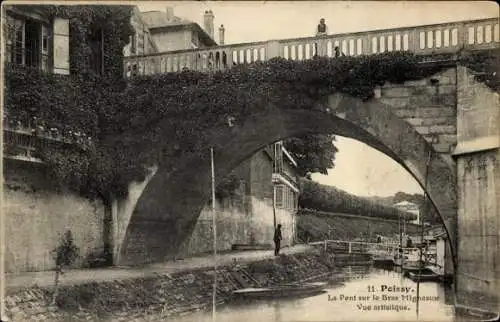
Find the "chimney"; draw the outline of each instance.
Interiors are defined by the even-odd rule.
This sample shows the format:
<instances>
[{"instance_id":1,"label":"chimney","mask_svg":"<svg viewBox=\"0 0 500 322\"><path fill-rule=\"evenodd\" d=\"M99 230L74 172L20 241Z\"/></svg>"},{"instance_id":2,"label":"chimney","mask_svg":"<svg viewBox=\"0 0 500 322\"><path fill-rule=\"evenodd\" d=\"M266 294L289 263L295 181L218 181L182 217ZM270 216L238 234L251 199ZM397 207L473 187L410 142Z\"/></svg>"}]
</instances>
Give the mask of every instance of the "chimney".
<instances>
[{"instance_id":1,"label":"chimney","mask_svg":"<svg viewBox=\"0 0 500 322\"><path fill-rule=\"evenodd\" d=\"M212 39L214 39L214 15L212 11L210 10L204 12L204 27L205 31L209 34Z\"/></svg>"},{"instance_id":2,"label":"chimney","mask_svg":"<svg viewBox=\"0 0 500 322\"><path fill-rule=\"evenodd\" d=\"M166 13L168 22L169 21L173 21L174 15L174 8L172 7L166 7Z\"/></svg>"},{"instance_id":3,"label":"chimney","mask_svg":"<svg viewBox=\"0 0 500 322\"><path fill-rule=\"evenodd\" d=\"M219 45L224 45L224 41L225 29L223 25L221 24L220 28L219 29Z\"/></svg>"}]
</instances>

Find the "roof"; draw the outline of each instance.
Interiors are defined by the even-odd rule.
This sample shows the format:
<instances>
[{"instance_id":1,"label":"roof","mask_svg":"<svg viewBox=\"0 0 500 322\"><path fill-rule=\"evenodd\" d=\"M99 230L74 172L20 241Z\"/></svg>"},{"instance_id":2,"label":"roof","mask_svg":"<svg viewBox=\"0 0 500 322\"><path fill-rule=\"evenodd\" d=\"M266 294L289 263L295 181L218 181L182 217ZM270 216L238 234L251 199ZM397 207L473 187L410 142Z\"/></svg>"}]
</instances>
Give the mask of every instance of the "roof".
<instances>
[{"instance_id":1,"label":"roof","mask_svg":"<svg viewBox=\"0 0 500 322\"><path fill-rule=\"evenodd\" d=\"M213 38L202 28L196 23L176 16L172 16L169 20L166 12L158 11L148 11L146 12L141 12L143 20L148 26L151 33L155 33L169 30L178 29L190 29L197 32L202 43L208 46L217 46L217 44Z\"/></svg>"},{"instance_id":2,"label":"roof","mask_svg":"<svg viewBox=\"0 0 500 322\"><path fill-rule=\"evenodd\" d=\"M180 18L181 17L174 16L169 21L167 14L161 11L149 11L145 12L141 12L144 21L149 27L151 29L162 27L172 26L187 25L192 23L191 21Z\"/></svg>"},{"instance_id":3,"label":"roof","mask_svg":"<svg viewBox=\"0 0 500 322\"><path fill-rule=\"evenodd\" d=\"M394 206L417 206L417 204L403 200L405 201L402 201L393 205Z\"/></svg>"}]
</instances>

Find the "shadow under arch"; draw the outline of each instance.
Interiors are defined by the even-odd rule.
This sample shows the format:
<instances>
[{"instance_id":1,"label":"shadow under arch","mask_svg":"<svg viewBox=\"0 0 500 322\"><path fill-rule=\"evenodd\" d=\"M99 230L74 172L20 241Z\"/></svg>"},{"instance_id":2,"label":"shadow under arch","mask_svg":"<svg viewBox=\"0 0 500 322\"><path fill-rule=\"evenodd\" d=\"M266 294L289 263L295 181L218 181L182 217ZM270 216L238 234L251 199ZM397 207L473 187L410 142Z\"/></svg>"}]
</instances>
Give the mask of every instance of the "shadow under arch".
<instances>
[{"instance_id":1,"label":"shadow under arch","mask_svg":"<svg viewBox=\"0 0 500 322\"><path fill-rule=\"evenodd\" d=\"M454 267L456 263L455 231L457 211L456 171L454 164L433 150L432 146L407 122L392 113L391 107L375 100L364 102L342 94L335 94L326 98L319 107L311 110L269 108L248 116L243 120L236 120L233 127L217 128L211 134L211 145L215 149L214 157L216 178L221 178L262 148L279 140L308 133L325 133L338 135L358 140L387 155L406 169L426 191L442 219L449 238ZM211 179L209 146L206 146L207 153L201 156L185 156L177 160L175 170L160 168L147 185L137 203L128 226L123 244L120 248L119 264L160 262L174 257L183 241L190 236L202 209L210 198ZM427 174L428 178L427 188L423 186ZM426 174L429 153L430 157L429 170Z\"/></svg>"}]
</instances>

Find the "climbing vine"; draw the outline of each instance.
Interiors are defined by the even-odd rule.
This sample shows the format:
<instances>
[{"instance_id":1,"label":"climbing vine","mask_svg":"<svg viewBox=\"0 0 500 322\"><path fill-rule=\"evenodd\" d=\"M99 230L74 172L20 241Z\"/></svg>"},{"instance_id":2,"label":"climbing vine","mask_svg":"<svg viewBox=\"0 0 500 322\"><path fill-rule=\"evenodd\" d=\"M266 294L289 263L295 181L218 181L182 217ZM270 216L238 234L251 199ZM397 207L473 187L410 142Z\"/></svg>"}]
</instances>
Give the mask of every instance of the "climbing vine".
<instances>
[{"instance_id":1,"label":"climbing vine","mask_svg":"<svg viewBox=\"0 0 500 322\"><path fill-rule=\"evenodd\" d=\"M122 78L122 50L130 33L130 11L129 7L103 6L88 8L84 6L52 7L44 6L52 15L69 17L73 38L71 42L71 76L49 75L34 70L6 68L6 105L9 117L29 118L36 117L47 126L56 126L67 132L76 132L92 140L92 148L55 152L51 150L42 151L42 156L52 169L57 179L85 191L122 195L126 193L129 181L143 178L146 173L146 166L153 164L165 165L176 156L197 153L205 153L210 131L226 125L230 118L237 124L252 114L270 109L321 109L321 99L328 94L340 92L366 100L372 99L374 88L387 82L397 83L426 77L439 71L440 67L419 65L419 58L409 53L397 52L355 57L326 58L320 57L304 61L294 61L278 58L252 64L235 66L229 70L210 73L192 71L135 77L126 84ZM97 25L103 26L106 39L105 65L106 69L102 76L89 73L87 32Z\"/></svg>"},{"instance_id":2,"label":"climbing vine","mask_svg":"<svg viewBox=\"0 0 500 322\"><path fill-rule=\"evenodd\" d=\"M460 58L460 62L464 65L472 70L477 73L476 80L480 81L496 92L500 92L500 58L498 48L493 50L472 52L471 53L467 52L462 53Z\"/></svg>"}]
</instances>

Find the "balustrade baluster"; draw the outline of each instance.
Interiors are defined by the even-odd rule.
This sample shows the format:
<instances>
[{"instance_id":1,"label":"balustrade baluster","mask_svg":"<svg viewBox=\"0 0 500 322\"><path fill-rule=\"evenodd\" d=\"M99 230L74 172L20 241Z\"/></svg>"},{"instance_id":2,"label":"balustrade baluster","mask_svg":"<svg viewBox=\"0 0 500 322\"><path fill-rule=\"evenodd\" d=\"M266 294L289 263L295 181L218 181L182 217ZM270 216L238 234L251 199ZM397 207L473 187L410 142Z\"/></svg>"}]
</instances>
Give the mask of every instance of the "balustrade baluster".
<instances>
[{"instance_id":1,"label":"balustrade baluster","mask_svg":"<svg viewBox=\"0 0 500 322\"><path fill-rule=\"evenodd\" d=\"M491 25L487 25L486 27L485 25L485 33L484 37L485 39L485 43L490 43L492 39L492 30Z\"/></svg>"},{"instance_id":2,"label":"balustrade baluster","mask_svg":"<svg viewBox=\"0 0 500 322\"><path fill-rule=\"evenodd\" d=\"M377 37L372 37L371 42L371 53L376 54L378 51L378 41Z\"/></svg>"},{"instance_id":3,"label":"balustrade baluster","mask_svg":"<svg viewBox=\"0 0 500 322\"><path fill-rule=\"evenodd\" d=\"M458 46L460 47L466 43L465 40L466 35L465 28L453 28L451 31L451 46L455 47Z\"/></svg>"},{"instance_id":4,"label":"balustrade baluster","mask_svg":"<svg viewBox=\"0 0 500 322\"><path fill-rule=\"evenodd\" d=\"M364 36L362 39L362 54L365 55L369 55L371 51L371 45L370 36Z\"/></svg>"},{"instance_id":5,"label":"balustrade baluster","mask_svg":"<svg viewBox=\"0 0 500 322\"><path fill-rule=\"evenodd\" d=\"M475 34L474 29L473 27L469 27L467 30L467 44L470 45L474 44L475 42Z\"/></svg>"},{"instance_id":6,"label":"balustrade baluster","mask_svg":"<svg viewBox=\"0 0 500 322\"><path fill-rule=\"evenodd\" d=\"M420 31L419 34L419 48L420 50L424 50L426 46L426 35L424 31Z\"/></svg>"},{"instance_id":7,"label":"balustrade baluster","mask_svg":"<svg viewBox=\"0 0 500 322\"><path fill-rule=\"evenodd\" d=\"M388 52L392 52L394 47L393 45L394 39L393 40L393 35L388 35L387 38L387 50Z\"/></svg>"},{"instance_id":8,"label":"balustrade baluster","mask_svg":"<svg viewBox=\"0 0 500 322\"><path fill-rule=\"evenodd\" d=\"M357 38L356 43L356 55L360 56L363 52L363 43L361 38Z\"/></svg>"},{"instance_id":9,"label":"balustrade baluster","mask_svg":"<svg viewBox=\"0 0 500 322\"><path fill-rule=\"evenodd\" d=\"M326 56L328 57L332 57L334 56L333 49L333 45L332 41L327 41L326 44Z\"/></svg>"},{"instance_id":10,"label":"balustrade baluster","mask_svg":"<svg viewBox=\"0 0 500 322\"><path fill-rule=\"evenodd\" d=\"M436 29L435 40L435 47L437 48L441 48L442 44L442 31L443 30L439 29L437 31Z\"/></svg>"},{"instance_id":11,"label":"balustrade baluster","mask_svg":"<svg viewBox=\"0 0 500 322\"><path fill-rule=\"evenodd\" d=\"M414 28L405 35L406 37L407 35L407 49L404 49L409 51L418 52L419 50L420 45L419 40L419 34L418 30Z\"/></svg>"},{"instance_id":12,"label":"balustrade baluster","mask_svg":"<svg viewBox=\"0 0 500 322\"><path fill-rule=\"evenodd\" d=\"M443 47L449 47L450 45L450 31L449 29L445 29L443 32Z\"/></svg>"},{"instance_id":13,"label":"balustrade baluster","mask_svg":"<svg viewBox=\"0 0 500 322\"><path fill-rule=\"evenodd\" d=\"M477 26L476 29L476 40L477 44L482 44L484 39L483 34L483 26Z\"/></svg>"},{"instance_id":14,"label":"balustrade baluster","mask_svg":"<svg viewBox=\"0 0 500 322\"><path fill-rule=\"evenodd\" d=\"M396 34L394 38L395 42L395 51L400 51L402 48L402 38L400 33L399 33L397 34Z\"/></svg>"},{"instance_id":15,"label":"balustrade baluster","mask_svg":"<svg viewBox=\"0 0 500 322\"><path fill-rule=\"evenodd\" d=\"M405 33L402 38L403 42L402 44L403 46L403 51L407 51L410 50L410 35L409 33Z\"/></svg>"},{"instance_id":16,"label":"balustrade baluster","mask_svg":"<svg viewBox=\"0 0 500 322\"><path fill-rule=\"evenodd\" d=\"M431 49L434 48L434 41L433 32L434 31L430 30L426 32L426 44L427 49Z\"/></svg>"},{"instance_id":17,"label":"balustrade baluster","mask_svg":"<svg viewBox=\"0 0 500 322\"><path fill-rule=\"evenodd\" d=\"M382 53L386 51L385 48L386 50L385 41L385 37L383 34L381 37L380 35L379 42L379 52Z\"/></svg>"}]
</instances>

